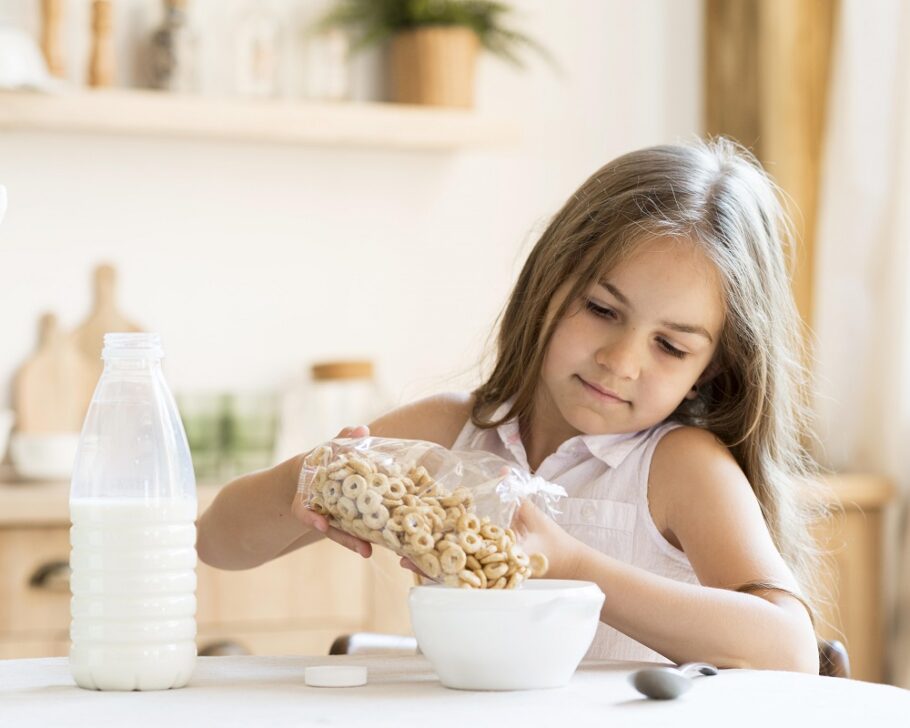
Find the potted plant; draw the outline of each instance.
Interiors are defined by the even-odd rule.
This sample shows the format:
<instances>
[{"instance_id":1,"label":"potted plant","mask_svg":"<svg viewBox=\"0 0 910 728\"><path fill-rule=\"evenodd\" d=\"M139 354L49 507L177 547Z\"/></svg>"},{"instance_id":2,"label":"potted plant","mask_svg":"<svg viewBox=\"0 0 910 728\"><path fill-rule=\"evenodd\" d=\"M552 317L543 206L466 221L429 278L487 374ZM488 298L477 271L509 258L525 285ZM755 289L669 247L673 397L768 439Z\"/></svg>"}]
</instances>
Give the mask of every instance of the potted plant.
<instances>
[{"instance_id":1,"label":"potted plant","mask_svg":"<svg viewBox=\"0 0 910 728\"><path fill-rule=\"evenodd\" d=\"M339 0L320 22L321 28L342 27L353 33L352 52L388 42L388 77L391 97L394 102L471 108L473 104L475 70L479 49L483 48L517 65L521 65L518 49L529 48L547 56L542 47L524 34L508 26L508 17L512 10L508 4L494 0Z\"/></svg>"}]
</instances>

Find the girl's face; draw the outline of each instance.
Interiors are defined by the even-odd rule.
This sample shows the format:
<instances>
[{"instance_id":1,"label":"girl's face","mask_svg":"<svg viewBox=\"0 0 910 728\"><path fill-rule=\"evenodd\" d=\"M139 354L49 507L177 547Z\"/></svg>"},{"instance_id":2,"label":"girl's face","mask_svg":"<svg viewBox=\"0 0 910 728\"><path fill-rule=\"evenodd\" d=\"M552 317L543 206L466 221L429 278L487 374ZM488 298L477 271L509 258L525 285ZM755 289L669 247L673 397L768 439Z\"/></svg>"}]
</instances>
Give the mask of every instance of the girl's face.
<instances>
[{"instance_id":1,"label":"girl's face","mask_svg":"<svg viewBox=\"0 0 910 728\"><path fill-rule=\"evenodd\" d=\"M641 244L636 251L583 294L581 300L571 306L553 334L543 365L535 411L543 415L536 422L565 436L573 433L598 434L634 432L653 426L668 417L686 397L695 397L693 388L710 364L717 347L724 320L724 306L719 277L715 268L694 242L669 238L653 238ZM557 292L549 310L552 315L572 285L568 282Z\"/></svg>"}]
</instances>

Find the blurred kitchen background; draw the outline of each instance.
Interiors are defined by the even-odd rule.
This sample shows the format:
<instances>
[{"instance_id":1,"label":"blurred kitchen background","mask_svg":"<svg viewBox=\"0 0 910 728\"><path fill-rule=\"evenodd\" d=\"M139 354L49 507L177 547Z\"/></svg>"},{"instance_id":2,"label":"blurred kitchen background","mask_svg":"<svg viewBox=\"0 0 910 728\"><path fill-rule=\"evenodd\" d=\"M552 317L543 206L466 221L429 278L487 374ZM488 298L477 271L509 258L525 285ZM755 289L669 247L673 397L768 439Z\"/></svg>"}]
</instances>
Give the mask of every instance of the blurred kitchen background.
<instances>
[{"instance_id":1,"label":"blurred kitchen background","mask_svg":"<svg viewBox=\"0 0 910 728\"><path fill-rule=\"evenodd\" d=\"M231 476L279 461L383 410L423 395L476 385L499 311L532 243L569 193L602 163L633 148L724 132L753 149L788 194L800 239L793 271L796 299L813 336L820 440L815 453L831 472L832 502L843 510L818 530L833 555L828 635L846 642L856 677L910 684L910 649L903 504L910 473L904 450L910 402L903 375L910 364L906 288L910 226L902 205L910 168L907 43L910 9L899 0L864 3L854 0L511 0L499 23L530 40L510 46L521 65L477 47L476 35L462 26L441 39L431 25L358 50L357 29L317 22L344 3L318 0L0 0L0 182L9 193L0 236L0 461L6 444L4 422L16 423L0 486L0 610L0 657L67 653L66 478L71 446L95 381L103 331L134 329L162 334L167 381L177 397L196 465L202 508ZM201 651L323 652L338 634L360 631L405 632L401 595L408 585L392 564L362 564L321 544L250 572L233 575L199 566ZM318 602L297 585L341 562ZM423 0L410 7L425 22L446 3Z\"/></svg>"}]
</instances>

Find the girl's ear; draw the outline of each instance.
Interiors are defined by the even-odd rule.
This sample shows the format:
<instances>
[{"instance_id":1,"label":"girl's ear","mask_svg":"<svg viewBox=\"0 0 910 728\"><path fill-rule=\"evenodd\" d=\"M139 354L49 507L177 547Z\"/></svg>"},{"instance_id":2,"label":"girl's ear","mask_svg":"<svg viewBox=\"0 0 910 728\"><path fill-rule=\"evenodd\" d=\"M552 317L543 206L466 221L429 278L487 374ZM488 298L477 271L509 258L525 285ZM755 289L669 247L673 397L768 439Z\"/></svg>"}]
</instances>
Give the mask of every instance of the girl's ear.
<instances>
[{"instance_id":1,"label":"girl's ear","mask_svg":"<svg viewBox=\"0 0 910 728\"><path fill-rule=\"evenodd\" d=\"M707 383L717 375L721 370L721 366L716 360L712 360L708 366L697 380L690 390L685 396L685 399L689 400L693 400L697 398L699 394L698 389L702 386Z\"/></svg>"}]
</instances>

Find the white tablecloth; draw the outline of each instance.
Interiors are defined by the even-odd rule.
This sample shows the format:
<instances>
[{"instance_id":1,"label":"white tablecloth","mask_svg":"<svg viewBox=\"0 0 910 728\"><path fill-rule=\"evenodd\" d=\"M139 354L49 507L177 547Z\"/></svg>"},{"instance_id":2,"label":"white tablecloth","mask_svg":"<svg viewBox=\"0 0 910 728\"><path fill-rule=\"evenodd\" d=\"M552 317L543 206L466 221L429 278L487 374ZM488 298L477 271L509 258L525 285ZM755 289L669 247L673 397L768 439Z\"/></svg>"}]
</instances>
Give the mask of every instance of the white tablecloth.
<instances>
[{"instance_id":1,"label":"white tablecloth","mask_svg":"<svg viewBox=\"0 0 910 728\"><path fill-rule=\"evenodd\" d=\"M70 676L66 659L0 660L0 726L30 727L69 726L109 726L171 728L179 726L367 726L395 726L399 728L436 728L440 726L515 728L532 725L572 728L579 726L721 726L849 726L853 728L910 724L910 691L863 682L779 672L728 670L717 676L698 678L692 690L676 701L645 701L629 684L628 677L634 665L604 662L583 663L566 689L508 692L468 692L443 689L424 657L368 657L200 657L190 686L177 690L139 693L94 692L76 688ZM355 688L310 688L303 683L304 667L315 664L366 664L370 672L368 685Z\"/></svg>"}]
</instances>

